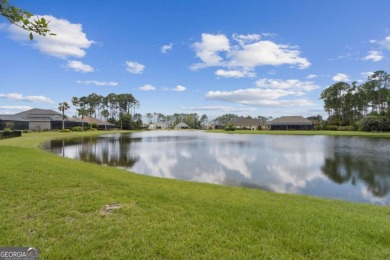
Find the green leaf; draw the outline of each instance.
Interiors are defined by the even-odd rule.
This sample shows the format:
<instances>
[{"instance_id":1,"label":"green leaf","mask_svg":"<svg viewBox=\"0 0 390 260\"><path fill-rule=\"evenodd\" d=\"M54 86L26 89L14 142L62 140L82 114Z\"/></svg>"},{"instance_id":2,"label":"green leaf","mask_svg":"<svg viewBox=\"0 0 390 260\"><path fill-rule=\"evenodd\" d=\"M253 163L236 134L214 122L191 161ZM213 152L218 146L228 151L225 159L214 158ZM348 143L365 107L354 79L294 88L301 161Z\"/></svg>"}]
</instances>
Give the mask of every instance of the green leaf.
<instances>
[{"instance_id":1,"label":"green leaf","mask_svg":"<svg viewBox=\"0 0 390 260\"><path fill-rule=\"evenodd\" d=\"M33 40L33 35L31 31L29 35L30 40Z\"/></svg>"}]
</instances>

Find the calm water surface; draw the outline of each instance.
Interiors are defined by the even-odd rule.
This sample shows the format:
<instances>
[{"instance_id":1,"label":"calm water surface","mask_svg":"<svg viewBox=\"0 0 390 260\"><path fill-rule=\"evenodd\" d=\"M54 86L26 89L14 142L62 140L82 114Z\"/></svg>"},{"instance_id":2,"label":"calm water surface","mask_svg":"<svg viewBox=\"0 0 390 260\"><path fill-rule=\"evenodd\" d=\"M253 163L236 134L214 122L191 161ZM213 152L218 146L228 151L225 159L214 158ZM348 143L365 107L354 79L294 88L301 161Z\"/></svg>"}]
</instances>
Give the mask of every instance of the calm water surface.
<instances>
[{"instance_id":1,"label":"calm water surface","mask_svg":"<svg viewBox=\"0 0 390 260\"><path fill-rule=\"evenodd\" d=\"M52 141L46 144L48 149L57 154L67 157L95 163L124 168L138 173L160 177L263 189L281 193L296 193L352 201L388 205L390 201L390 139L375 138L319 136L238 135L206 133L199 131L154 131L126 134L116 134Z\"/></svg>"}]
</instances>

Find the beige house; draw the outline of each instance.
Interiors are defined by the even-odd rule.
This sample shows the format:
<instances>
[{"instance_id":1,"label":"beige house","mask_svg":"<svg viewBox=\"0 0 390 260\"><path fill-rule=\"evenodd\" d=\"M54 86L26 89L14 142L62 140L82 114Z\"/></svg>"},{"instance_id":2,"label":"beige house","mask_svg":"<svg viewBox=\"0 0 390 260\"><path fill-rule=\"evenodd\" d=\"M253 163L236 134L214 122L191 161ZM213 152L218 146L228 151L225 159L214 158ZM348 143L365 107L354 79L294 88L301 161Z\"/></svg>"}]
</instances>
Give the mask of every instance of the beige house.
<instances>
[{"instance_id":1,"label":"beige house","mask_svg":"<svg viewBox=\"0 0 390 260\"><path fill-rule=\"evenodd\" d=\"M236 129L243 129L258 130L263 128L265 124L264 123L262 120L258 119L246 118L242 117L239 117L234 120L233 125L234 125Z\"/></svg>"}]
</instances>

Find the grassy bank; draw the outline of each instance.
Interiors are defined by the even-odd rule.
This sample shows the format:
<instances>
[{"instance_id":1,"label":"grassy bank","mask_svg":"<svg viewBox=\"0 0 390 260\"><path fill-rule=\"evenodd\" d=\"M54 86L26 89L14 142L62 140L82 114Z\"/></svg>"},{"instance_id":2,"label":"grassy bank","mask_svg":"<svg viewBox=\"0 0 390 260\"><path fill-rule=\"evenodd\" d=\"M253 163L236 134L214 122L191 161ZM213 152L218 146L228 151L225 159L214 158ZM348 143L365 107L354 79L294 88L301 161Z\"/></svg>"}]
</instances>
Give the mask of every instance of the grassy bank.
<instances>
[{"instance_id":1,"label":"grassy bank","mask_svg":"<svg viewBox=\"0 0 390 260\"><path fill-rule=\"evenodd\" d=\"M207 132L212 133L216 133L239 134L256 134L279 135L317 135L340 136L350 136L373 137L379 137L390 138L390 132L381 132L383 133L375 132L352 131L339 131L317 130L293 130L289 131L281 130L244 130L226 131L222 129L216 130L207 130Z\"/></svg>"},{"instance_id":2,"label":"grassy bank","mask_svg":"<svg viewBox=\"0 0 390 260\"><path fill-rule=\"evenodd\" d=\"M40 247L44 259L123 259L156 258L179 259L213 259L217 258L254 259L268 258L272 259L390 259L390 208L314 198L305 196L279 194L243 188L237 188L156 178L130 173L126 171L63 158L38 149L37 145L44 140L67 136L99 134L95 132L81 133L57 133L50 132L25 134L20 138L0 140L0 246L29 246ZM110 210L105 205L115 205L121 208Z\"/></svg>"}]
</instances>

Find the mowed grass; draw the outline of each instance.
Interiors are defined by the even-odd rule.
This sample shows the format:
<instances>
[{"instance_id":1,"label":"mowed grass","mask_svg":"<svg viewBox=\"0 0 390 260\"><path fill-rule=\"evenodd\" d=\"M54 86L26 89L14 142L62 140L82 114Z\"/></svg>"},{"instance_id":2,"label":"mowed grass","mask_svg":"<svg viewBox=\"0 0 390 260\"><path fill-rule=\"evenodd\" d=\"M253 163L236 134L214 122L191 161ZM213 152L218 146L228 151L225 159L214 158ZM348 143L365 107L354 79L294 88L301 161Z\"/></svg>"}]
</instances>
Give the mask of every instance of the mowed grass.
<instances>
[{"instance_id":1,"label":"mowed grass","mask_svg":"<svg viewBox=\"0 0 390 260\"><path fill-rule=\"evenodd\" d=\"M37 148L38 144L47 139L83 135L100 134L95 132L81 133L59 133L50 132L25 134L21 138L0 140L0 246L31 246L40 248L43 259L243 259L390 259L390 207L385 207L321 199L306 196L279 194L244 188L237 188L149 177L114 168L96 165L60 157ZM122 207L108 212L102 211L107 204L118 204Z\"/></svg>"}]
</instances>

